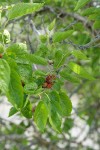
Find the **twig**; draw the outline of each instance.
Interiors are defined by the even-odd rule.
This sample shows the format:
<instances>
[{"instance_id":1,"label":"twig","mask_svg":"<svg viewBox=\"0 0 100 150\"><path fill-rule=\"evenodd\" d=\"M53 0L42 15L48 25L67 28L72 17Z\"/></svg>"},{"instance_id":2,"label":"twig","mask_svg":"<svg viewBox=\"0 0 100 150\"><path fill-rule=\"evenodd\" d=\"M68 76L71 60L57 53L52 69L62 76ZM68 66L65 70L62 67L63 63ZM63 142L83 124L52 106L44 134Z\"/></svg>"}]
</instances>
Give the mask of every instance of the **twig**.
<instances>
[{"instance_id":1,"label":"twig","mask_svg":"<svg viewBox=\"0 0 100 150\"><path fill-rule=\"evenodd\" d=\"M58 19L66 17L68 17L68 16L73 18L77 21L79 21L83 23L84 23L85 27L89 29L90 30L92 30L92 26L91 22L90 22L86 19L87 18L79 15L80 14L74 13L66 12L61 9L57 8L58 9L54 9L53 7L47 5L45 6L34 14L34 17L38 15L39 14L44 13L49 11L50 12L55 15L56 18ZM59 13L58 11L59 9Z\"/></svg>"},{"instance_id":2,"label":"twig","mask_svg":"<svg viewBox=\"0 0 100 150\"><path fill-rule=\"evenodd\" d=\"M90 47L94 47L98 46L96 47L100 46L99 44L95 45L94 44L100 41L100 35L98 35L88 43L84 45L79 45L74 43L70 40L65 41L62 43L67 44L68 44L78 49L84 50L90 48ZM93 45L95 46L92 46Z\"/></svg>"}]
</instances>

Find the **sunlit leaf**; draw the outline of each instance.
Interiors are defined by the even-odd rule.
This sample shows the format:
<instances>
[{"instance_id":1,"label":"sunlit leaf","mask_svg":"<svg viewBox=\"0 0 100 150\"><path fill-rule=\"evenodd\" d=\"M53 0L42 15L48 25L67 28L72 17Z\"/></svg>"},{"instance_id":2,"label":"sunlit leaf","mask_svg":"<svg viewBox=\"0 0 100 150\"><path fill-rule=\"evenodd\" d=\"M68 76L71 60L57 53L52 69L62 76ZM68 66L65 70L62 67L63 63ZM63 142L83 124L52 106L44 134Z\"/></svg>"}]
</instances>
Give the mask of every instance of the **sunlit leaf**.
<instances>
[{"instance_id":1,"label":"sunlit leaf","mask_svg":"<svg viewBox=\"0 0 100 150\"><path fill-rule=\"evenodd\" d=\"M92 75L89 74L84 68L77 64L73 62L70 62L68 65L69 68L74 72L82 77L90 80L94 80L94 77L93 79Z\"/></svg>"},{"instance_id":2,"label":"sunlit leaf","mask_svg":"<svg viewBox=\"0 0 100 150\"><path fill-rule=\"evenodd\" d=\"M10 11L9 9L8 18L9 20L19 17L32 13L39 10L43 5L43 3L17 3L19 4L15 4L11 9Z\"/></svg>"},{"instance_id":3,"label":"sunlit leaf","mask_svg":"<svg viewBox=\"0 0 100 150\"><path fill-rule=\"evenodd\" d=\"M75 83L73 82L78 83L80 82L79 78L74 75L76 74L72 74L70 73L65 69L66 70L62 70L60 73L61 76L65 79L69 81Z\"/></svg>"},{"instance_id":4,"label":"sunlit leaf","mask_svg":"<svg viewBox=\"0 0 100 150\"><path fill-rule=\"evenodd\" d=\"M76 5L75 10L77 10L81 8L86 5L89 1L92 1L90 0L78 0L77 4Z\"/></svg>"},{"instance_id":5,"label":"sunlit leaf","mask_svg":"<svg viewBox=\"0 0 100 150\"><path fill-rule=\"evenodd\" d=\"M76 58L86 60L88 59L86 55L80 51L78 50L74 51L72 51L72 56L73 54Z\"/></svg>"}]
</instances>

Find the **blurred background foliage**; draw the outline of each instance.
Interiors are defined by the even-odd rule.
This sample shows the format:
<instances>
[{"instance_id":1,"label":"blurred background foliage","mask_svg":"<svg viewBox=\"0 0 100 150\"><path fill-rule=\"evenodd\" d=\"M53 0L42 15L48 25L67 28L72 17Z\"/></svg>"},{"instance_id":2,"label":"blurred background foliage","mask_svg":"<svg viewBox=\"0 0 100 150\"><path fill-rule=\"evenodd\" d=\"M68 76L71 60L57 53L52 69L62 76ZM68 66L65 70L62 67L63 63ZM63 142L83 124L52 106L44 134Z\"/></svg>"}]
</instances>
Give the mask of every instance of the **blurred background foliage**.
<instances>
[{"instance_id":1,"label":"blurred background foliage","mask_svg":"<svg viewBox=\"0 0 100 150\"><path fill-rule=\"evenodd\" d=\"M0 119L0 150L32 150L30 149L38 150L99 150L100 148L100 136L99 138L100 130L100 23L100 0L92 0L88 3L82 8L77 11L74 11L77 1L78 0L32 0L37 3L44 2L44 7L38 11L32 14L23 16L23 17L7 22L7 11L11 6L11 4L20 2L20 0L0 0L0 25L1 23L0 30L4 25L10 34L10 38L12 43L19 42L26 42L29 50L32 54L35 52L41 56L51 59L56 59L51 57L54 49L62 49L64 54L65 51L80 50L87 56L88 60L81 60L81 56L77 57L68 57L67 62L72 61L76 62L84 67L88 72L92 73L96 80L92 81L83 80L81 83L72 83L68 81L64 85L71 99L72 99L73 109L72 116L64 118L62 127L63 131L62 133L56 133L50 126L48 122L48 124L44 133L40 133L36 127L32 119L26 119L18 114L17 115L19 121L15 124L14 117L8 120L3 118L1 114ZM69 29L74 29L73 36L70 36L67 41L61 43L57 43L51 46L51 53L48 49L46 42L47 38L46 37L48 30L49 25L55 18L55 25L54 29L50 33L52 38L53 32L58 31L66 31ZM98 8L99 11L95 13L91 12L91 11L87 13L86 10L91 7L94 10ZM33 2L29 0L28 0L21 0L21 2ZM45 70L49 72L50 68L45 68ZM1 98L0 103L3 103L3 98ZM99 40L95 40L95 39L99 37ZM42 68L38 66L40 69Z\"/></svg>"}]
</instances>

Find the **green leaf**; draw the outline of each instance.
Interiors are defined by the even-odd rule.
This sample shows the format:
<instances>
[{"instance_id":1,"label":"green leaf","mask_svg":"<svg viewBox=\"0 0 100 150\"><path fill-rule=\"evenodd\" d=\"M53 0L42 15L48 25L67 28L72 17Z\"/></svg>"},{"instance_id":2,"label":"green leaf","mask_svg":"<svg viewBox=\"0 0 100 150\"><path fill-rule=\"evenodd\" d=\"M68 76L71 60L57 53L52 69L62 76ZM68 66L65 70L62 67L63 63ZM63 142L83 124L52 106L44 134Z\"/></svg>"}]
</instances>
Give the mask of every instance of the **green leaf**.
<instances>
[{"instance_id":1,"label":"green leaf","mask_svg":"<svg viewBox=\"0 0 100 150\"><path fill-rule=\"evenodd\" d=\"M17 64L14 59L9 57L5 55L4 59L5 57L5 59L8 63L11 69L13 69L17 71L18 71L18 67Z\"/></svg>"},{"instance_id":2,"label":"green leaf","mask_svg":"<svg viewBox=\"0 0 100 150\"><path fill-rule=\"evenodd\" d=\"M29 81L26 85L25 83L24 91L25 93L30 94L34 93L38 88L37 84L33 81L33 82L30 83Z\"/></svg>"},{"instance_id":3,"label":"green leaf","mask_svg":"<svg viewBox=\"0 0 100 150\"><path fill-rule=\"evenodd\" d=\"M18 111L15 107L11 107L9 114L9 118L10 117L17 113Z\"/></svg>"},{"instance_id":4,"label":"green leaf","mask_svg":"<svg viewBox=\"0 0 100 150\"><path fill-rule=\"evenodd\" d=\"M35 76L46 76L46 72L44 71L39 70L35 70L33 74Z\"/></svg>"},{"instance_id":5,"label":"green leaf","mask_svg":"<svg viewBox=\"0 0 100 150\"><path fill-rule=\"evenodd\" d=\"M60 50L58 50L55 54L54 63L54 67L55 67L59 68L56 66L60 66L60 63L59 65L57 64L61 61L59 60L62 60L63 56L63 52Z\"/></svg>"},{"instance_id":6,"label":"green leaf","mask_svg":"<svg viewBox=\"0 0 100 150\"><path fill-rule=\"evenodd\" d=\"M82 77L90 80L94 80L94 79L84 68L73 62L70 62L68 65L69 68L74 72Z\"/></svg>"},{"instance_id":7,"label":"green leaf","mask_svg":"<svg viewBox=\"0 0 100 150\"><path fill-rule=\"evenodd\" d=\"M0 5L6 5L18 2L20 2L20 0L0 0Z\"/></svg>"},{"instance_id":8,"label":"green leaf","mask_svg":"<svg viewBox=\"0 0 100 150\"><path fill-rule=\"evenodd\" d=\"M27 53L27 54L18 55L14 56L15 58L16 63L19 64L28 65L32 65L32 62L30 58L30 54Z\"/></svg>"},{"instance_id":9,"label":"green leaf","mask_svg":"<svg viewBox=\"0 0 100 150\"><path fill-rule=\"evenodd\" d=\"M28 53L26 44L20 43L17 43L10 45L6 50L8 56L14 59L16 63L25 64L30 64L30 60L28 58L29 53Z\"/></svg>"},{"instance_id":10,"label":"green leaf","mask_svg":"<svg viewBox=\"0 0 100 150\"><path fill-rule=\"evenodd\" d=\"M6 93L8 90L10 79L10 69L9 65L6 60L2 59L0 59L0 90L4 93Z\"/></svg>"},{"instance_id":11,"label":"green leaf","mask_svg":"<svg viewBox=\"0 0 100 150\"><path fill-rule=\"evenodd\" d=\"M76 50L77 51L72 51L72 56L73 54L76 58L81 59L87 60L88 59L86 55L80 51Z\"/></svg>"},{"instance_id":12,"label":"green leaf","mask_svg":"<svg viewBox=\"0 0 100 150\"><path fill-rule=\"evenodd\" d=\"M57 32L53 35L52 39L53 37L53 42L62 42L60 41L64 40L70 36L73 32L73 30L67 30L69 31L61 32Z\"/></svg>"},{"instance_id":13,"label":"green leaf","mask_svg":"<svg viewBox=\"0 0 100 150\"><path fill-rule=\"evenodd\" d=\"M74 123L73 119L70 118L66 118L65 122L64 120L64 124L63 131L66 132L67 132L73 127Z\"/></svg>"},{"instance_id":14,"label":"green leaf","mask_svg":"<svg viewBox=\"0 0 100 150\"><path fill-rule=\"evenodd\" d=\"M98 20L94 22L93 27L95 29L100 29L100 20Z\"/></svg>"},{"instance_id":15,"label":"green leaf","mask_svg":"<svg viewBox=\"0 0 100 150\"><path fill-rule=\"evenodd\" d=\"M59 131L57 132L61 132L61 118L57 112L53 109L51 111L51 115L49 117L49 121L54 130Z\"/></svg>"},{"instance_id":16,"label":"green leaf","mask_svg":"<svg viewBox=\"0 0 100 150\"><path fill-rule=\"evenodd\" d=\"M58 114L62 115L62 109L60 103L60 99L59 95L56 91L52 91L49 96L50 100L50 105L52 111L52 109L55 110Z\"/></svg>"},{"instance_id":17,"label":"green leaf","mask_svg":"<svg viewBox=\"0 0 100 150\"><path fill-rule=\"evenodd\" d=\"M46 58L48 53L48 45L45 43L40 43L40 44L37 49L35 53L35 55L40 56L44 58Z\"/></svg>"},{"instance_id":18,"label":"green leaf","mask_svg":"<svg viewBox=\"0 0 100 150\"><path fill-rule=\"evenodd\" d=\"M62 108L62 111L64 116L69 116L71 113L72 109L72 105L71 101L67 95L66 94L66 93L61 91L59 94L60 98L60 104Z\"/></svg>"},{"instance_id":19,"label":"green leaf","mask_svg":"<svg viewBox=\"0 0 100 150\"><path fill-rule=\"evenodd\" d=\"M65 69L66 70L63 70L60 72L60 76L67 80L71 82L79 83L80 82L79 78L75 77L75 75L70 73Z\"/></svg>"},{"instance_id":20,"label":"green leaf","mask_svg":"<svg viewBox=\"0 0 100 150\"><path fill-rule=\"evenodd\" d=\"M6 50L9 56L11 53L15 53L17 55L22 55L28 53L27 49L27 45L23 43L15 43L11 45L10 45Z\"/></svg>"},{"instance_id":21,"label":"green leaf","mask_svg":"<svg viewBox=\"0 0 100 150\"><path fill-rule=\"evenodd\" d=\"M34 54L33 54L29 56L30 62L37 64L43 65L47 65L47 60L41 57Z\"/></svg>"},{"instance_id":22,"label":"green leaf","mask_svg":"<svg viewBox=\"0 0 100 150\"><path fill-rule=\"evenodd\" d=\"M22 107L21 113L24 115L22 116L25 116L27 118L32 118L32 106L29 100L23 109Z\"/></svg>"},{"instance_id":23,"label":"green leaf","mask_svg":"<svg viewBox=\"0 0 100 150\"><path fill-rule=\"evenodd\" d=\"M10 56L14 55L13 56L15 59L17 63L26 64L31 64L29 63L33 64L32 63L43 65L47 65L47 60L41 57L34 54L29 54L27 50L27 45L22 43L17 43L15 44L14 44L8 47L7 50L6 49L8 55Z\"/></svg>"},{"instance_id":24,"label":"green leaf","mask_svg":"<svg viewBox=\"0 0 100 150\"><path fill-rule=\"evenodd\" d=\"M48 27L49 31L50 31L54 28L56 20L55 18L50 24Z\"/></svg>"},{"instance_id":25,"label":"green leaf","mask_svg":"<svg viewBox=\"0 0 100 150\"><path fill-rule=\"evenodd\" d=\"M100 21L100 12L99 14L95 14L89 15L88 19L91 20L99 21L98 24Z\"/></svg>"},{"instance_id":26,"label":"green leaf","mask_svg":"<svg viewBox=\"0 0 100 150\"><path fill-rule=\"evenodd\" d=\"M60 91L60 90L64 84L64 80L61 79L63 78L56 78L56 80L54 84L52 89L55 89L56 91Z\"/></svg>"},{"instance_id":27,"label":"green leaf","mask_svg":"<svg viewBox=\"0 0 100 150\"><path fill-rule=\"evenodd\" d=\"M41 131L43 132L46 125L47 120L48 116L48 110L44 102L42 101L40 101L35 110L34 117L35 122L40 130Z\"/></svg>"},{"instance_id":28,"label":"green leaf","mask_svg":"<svg viewBox=\"0 0 100 150\"><path fill-rule=\"evenodd\" d=\"M89 1L92 1L90 0L78 0L77 5L76 3L75 11L81 8L86 5Z\"/></svg>"},{"instance_id":29,"label":"green leaf","mask_svg":"<svg viewBox=\"0 0 100 150\"><path fill-rule=\"evenodd\" d=\"M92 7L85 9L83 13L81 14L85 16L86 16L96 13L96 14L100 13L100 8Z\"/></svg>"},{"instance_id":30,"label":"green leaf","mask_svg":"<svg viewBox=\"0 0 100 150\"><path fill-rule=\"evenodd\" d=\"M8 99L16 109L22 108L23 106L23 87L22 87L20 78L17 72L13 69L11 69L10 82L9 86L9 90L7 94Z\"/></svg>"},{"instance_id":31,"label":"green leaf","mask_svg":"<svg viewBox=\"0 0 100 150\"><path fill-rule=\"evenodd\" d=\"M20 74L21 78L22 81L27 82L32 78L32 65L28 64L18 64L18 73Z\"/></svg>"},{"instance_id":32,"label":"green leaf","mask_svg":"<svg viewBox=\"0 0 100 150\"><path fill-rule=\"evenodd\" d=\"M10 9L12 10L9 10L8 14L8 18L9 20L13 19L26 15L34 12L39 10L43 5L43 3L19 3L15 5Z\"/></svg>"},{"instance_id":33,"label":"green leaf","mask_svg":"<svg viewBox=\"0 0 100 150\"><path fill-rule=\"evenodd\" d=\"M0 53L3 53L4 52L4 48L2 44L0 42Z\"/></svg>"},{"instance_id":34,"label":"green leaf","mask_svg":"<svg viewBox=\"0 0 100 150\"><path fill-rule=\"evenodd\" d=\"M63 65L66 60L67 56L68 58L69 53L62 54L64 53L60 50L59 50L55 53L54 66L56 69L57 69Z\"/></svg>"},{"instance_id":35,"label":"green leaf","mask_svg":"<svg viewBox=\"0 0 100 150\"><path fill-rule=\"evenodd\" d=\"M30 65L31 63L31 66L34 62L34 64L43 65L47 65L47 60L46 59L41 57L34 54L24 54L22 55L16 55L15 57L15 61L20 64L26 64Z\"/></svg>"},{"instance_id":36,"label":"green leaf","mask_svg":"<svg viewBox=\"0 0 100 150\"><path fill-rule=\"evenodd\" d=\"M48 36L46 35L40 35L39 37L42 43L46 43L47 39L48 39Z\"/></svg>"}]
</instances>

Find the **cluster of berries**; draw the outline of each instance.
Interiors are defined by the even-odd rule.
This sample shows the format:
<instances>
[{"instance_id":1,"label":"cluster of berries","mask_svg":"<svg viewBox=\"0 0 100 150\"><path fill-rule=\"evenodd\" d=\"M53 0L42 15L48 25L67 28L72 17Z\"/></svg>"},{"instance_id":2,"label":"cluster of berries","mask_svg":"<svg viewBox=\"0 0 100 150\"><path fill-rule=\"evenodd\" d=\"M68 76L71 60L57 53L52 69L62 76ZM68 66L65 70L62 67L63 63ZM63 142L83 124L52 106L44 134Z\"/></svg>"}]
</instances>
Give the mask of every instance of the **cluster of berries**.
<instances>
[{"instance_id":1,"label":"cluster of berries","mask_svg":"<svg viewBox=\"0 0 100 150\"><path fill-rule=\"evenodd\" d=\"M44 88L48 88L48 89L52 88L53 85L56 78L56 76L54 75L48 75L45 80L44 84L41 86Z\"/></svg>"}]
</instances>

